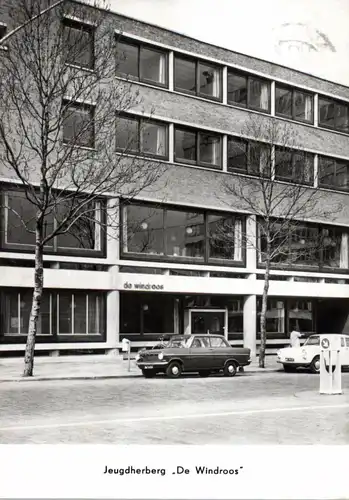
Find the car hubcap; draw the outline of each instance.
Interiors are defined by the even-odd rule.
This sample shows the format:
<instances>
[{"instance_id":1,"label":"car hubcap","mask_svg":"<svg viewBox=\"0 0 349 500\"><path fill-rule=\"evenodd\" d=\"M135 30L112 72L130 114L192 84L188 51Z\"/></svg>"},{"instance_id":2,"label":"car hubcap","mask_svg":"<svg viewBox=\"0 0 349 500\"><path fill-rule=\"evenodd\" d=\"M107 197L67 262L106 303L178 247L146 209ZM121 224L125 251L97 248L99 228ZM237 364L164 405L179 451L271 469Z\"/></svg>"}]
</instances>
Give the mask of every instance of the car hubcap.
<instances>
[{"instance_id":1,"label":"car hubcap","mask_svg":"<svg viewBox=\"0 0 349 500\"><path fill-rule=\"evenodd\" d=\"M177 366L175 366L172 368L172 372L174 375L178 375L179 371Z\"/></svg>"},{"instance_id":2,"label":"car hubcap","mask_svg":"<svg viewBox=\"0 0 349 500\"><path fill-rule=\"evenodd\" d=\"M233 373L234 371L234 366L233 365L229 365L228 367L228 371L229 373Z\"/></svg>"},{"instance_id":3,"label":"car hubcap","mask_svg":"<svg viewBox=\"0 0 349 500\"><path fill-rule=\"evenodd\" d=\"M315 363L315 368L316 370L320 370L320 362L318 359Z\"/></svg>"}]
</instances>

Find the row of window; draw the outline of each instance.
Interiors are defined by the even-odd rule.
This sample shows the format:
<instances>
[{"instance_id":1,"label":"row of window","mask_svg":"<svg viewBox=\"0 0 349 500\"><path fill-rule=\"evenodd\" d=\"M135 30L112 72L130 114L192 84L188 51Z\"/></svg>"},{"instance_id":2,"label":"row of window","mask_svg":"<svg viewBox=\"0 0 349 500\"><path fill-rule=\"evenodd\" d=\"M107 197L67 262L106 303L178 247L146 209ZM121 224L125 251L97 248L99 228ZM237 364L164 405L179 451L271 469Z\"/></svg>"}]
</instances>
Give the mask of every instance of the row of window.
<instances>
[{"instance_id":1,"label":"row of window","mask_svg":"<svg viewBox=\"0 0 349 500\"><path fill-rule=\"evenodd\" d=\"M162 261L176 261L196 263L217 263L243 266L245 251L245 217L237 214L219 214L207 211L188 210L145 204L131 203L122 208L122 257L128 259L148 259ZM293 266L310 268L349 269L349 232L343 228L308 224L297 224L291 229L284 230L275 223L273 228L275 233L272 237L272 250L275 255L272 264L276 268ZM263 265L266 255L266 241L262 231L258 231L258 262Z\"/></svg>"},{"instance_id":2,"label":"row of window","mask_svg":"<svg viewBox=\"0 0 349 500\"><path fill-rule=\"evenodd\" d=\"M44 290L39 317L37 335L42 336L100 336L104 334L105 328L105 297L103 293L88 291L58 291ZM3 299L4 307L2 317L4 335L9 336L26 336L28 332L29 319L32 300L32 290L24 289L19 291L11 290L5 291Z\"/></svg>"},{"instance_id":3,"label":"row of window","mask_svg":"<svg viewBox=\"0 0 349 500\"><path fill-rule=\"evenodd\" d=\"M271 176L271 165L275 163L275 176L276 180L291 181L311 185L314 181L314 155L298 150L292 150L281 147L275 147L274 161L271 148L265 144L234 137L228 137L227 171L256 175ZM120 115L116 121L116 133L115 138L116 150L128 154L140 154L165 160L169 160L169 135L168 124L160 121ZM218 169L222 169L223 161L223 135L181 126L175 126L174 139L174 162L190 164ZM93 116L93 107L70 104L65 107L66 113L63 125L63 140L67 143L73 141L82 146L94 147ZM349 186L349 161L335 159L319 155L319 186L347 190Z\"/></svg>"}]
</instances>

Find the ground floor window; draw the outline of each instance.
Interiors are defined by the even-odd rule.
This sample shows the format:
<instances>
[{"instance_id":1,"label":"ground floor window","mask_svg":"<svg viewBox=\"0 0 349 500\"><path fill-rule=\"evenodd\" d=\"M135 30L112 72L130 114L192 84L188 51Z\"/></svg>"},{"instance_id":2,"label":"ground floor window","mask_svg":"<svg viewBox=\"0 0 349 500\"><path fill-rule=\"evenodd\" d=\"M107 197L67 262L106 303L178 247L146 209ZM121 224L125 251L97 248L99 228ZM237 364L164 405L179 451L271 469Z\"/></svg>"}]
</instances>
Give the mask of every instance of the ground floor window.
<instances>
[{"instance_id":1,"label":"ground floor window","mask_svg":"<svg viewBox=\"0 0 349 500\"><path fill-rule=\"evenodd\" d=\"M102 337L105 332L105 294L98 292L90 291L44 290L38 325L38 337L55 338L55 341L64 340L64 336L73 337L93 337L93 341L97 337ZM7 338L21 337L21 343L28 332L30 314L32 303L32 289L27 289L15 290L3 290L1 301L2 334Z\"/></svg>"}]
</instances>

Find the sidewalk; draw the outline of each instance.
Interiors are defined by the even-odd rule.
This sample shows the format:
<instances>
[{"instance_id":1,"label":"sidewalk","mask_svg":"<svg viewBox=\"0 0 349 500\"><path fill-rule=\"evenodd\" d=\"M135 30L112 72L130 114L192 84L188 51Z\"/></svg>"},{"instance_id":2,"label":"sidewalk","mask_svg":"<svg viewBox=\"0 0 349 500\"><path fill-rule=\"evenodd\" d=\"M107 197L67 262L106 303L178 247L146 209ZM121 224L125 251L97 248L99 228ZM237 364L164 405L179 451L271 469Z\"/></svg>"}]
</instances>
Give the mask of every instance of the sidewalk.
<instances>
[{"instance_id":1,"label":"sidewalk","mask_svg":"<svg viewBox=\"0 0 349 500\"><path fill-rule=\"evenodd\" d=\"M81 355L83 356L38 357L35 359L34 370L34 377L22 378L23 366L23 358L0 358L0 382L17 382L59 380L77 380L127 378L142 377L142 373L136 365L133 359L130 363L130 371L128 371L128 360L123 360L121 356L95 355ZM281 365L277 364L275 355L266 357L266 368L261 370L258 366L258 361L252 362L251 366L245 367L245 372L256 372L265 373L277 371L281 369Z\"/></svg>"}]
</instances>

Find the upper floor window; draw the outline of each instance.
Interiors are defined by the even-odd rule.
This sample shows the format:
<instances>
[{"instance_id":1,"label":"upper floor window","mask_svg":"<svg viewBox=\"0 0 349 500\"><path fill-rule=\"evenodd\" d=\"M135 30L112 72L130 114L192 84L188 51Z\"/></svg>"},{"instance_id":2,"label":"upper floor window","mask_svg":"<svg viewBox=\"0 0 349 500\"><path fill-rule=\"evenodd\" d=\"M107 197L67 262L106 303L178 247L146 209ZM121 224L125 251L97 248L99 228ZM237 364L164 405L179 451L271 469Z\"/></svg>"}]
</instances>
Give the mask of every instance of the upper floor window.
<instances>
[{"instance_id":1,"label":"upper floor window","mask_svg":"<svg viewBox=\"0 0 349 500\"><path fill-rule=\"evenodd\" d=\"M86 104L64 101L63 102L63 141L64 143L73 145L94 148L95 144L94 115L94 107L90 105Z\"/></svg>"},{"instance_id":2,"label":"upper floor window","mask_svg":"<svg viewBox=\"0 0 349 500\"><path fill-rule=\"evenodd\" d=\"M168 125L154 120L144 119L132 116L118 116L116 122L116 149L125 153L142 153L146 155L160 157L168 160Z\"/></svg>"},{"instance_id":3,"label":"upper floor window","mask_svg":"<svg viewBox=\"0 0 349 500\"><path fill-rule=\"evenodd\" d=\"M132 203L123 207L122 244L123 252L127 258L132 254L140 254L144 256L155 256L161 259L180 260L188 260L197 262L218 261L242 261L243 257L242 249L243 229L243 221L241 216L230 214L217 214L191 210L171 208L163 208L158 206Z\"/></svg>"},{"instance_id":4,"label":"upper floor window","mask_svg":"<svg viewBox=\"0 0 349 500\"><path fill-rule=\"evenodd\" d=\"M275 111L276 115L283 116L295 120L313 123L313 97L312 95L302 91L278 84L275 85Z\"/></svg>"},{"instance_id":5,"label":"upper floor window","mask_svg":"<svg viewBox=\"0 0 349 500\"><path fill-rule=\"evenodd\" d=\"M168 87L167 53L160 49L138 43L135 41L122 40L117 45L117 52L116 69L117 73L140 81Z\"/></svg>"},{"instance_id":6,"label":"upper floor window","mask_svg":"<svg viewBox=\"0 0 349 500\"><path fill-rule=\"evenodd\" d=\"M269 177L271 170L271 148L266 144L249 141L233 137L228 137L228 171L239 172L252 175L258 175Z\"/></svg>"},{"instance_id":7,"label":"upper floor window","mask_svg":"<svg viewBox=\"0 0 349 500\"><path fill-rule=\"evenodd\" d=\"M91 69L94 67L94 27L87 25L68 19L64 19L64 40L66 52L66 62L72 64Z\"/></svg>"},{"instance_id":8,"label":"upper floor window","mask_svg":"<svg viewBox=\"0 0 349 500\"><path fill-rule=\"evenodd\" d=\"M319 185L322 187L330 187L341 190L349 190L349 161L322 156L319 156Z\"/></svg>"},{"instance_id":9,"label":"upper floor window","mask_svg":"<svg viewBox=\"0 0 349 500\"><path fill-rule=\"evenodd\" d=\"M220 67L210 63L184 57L176 54L174 60L174 86L175 90L189 93L211 99L222 100L222 70Z\"/></svg>"},{"instance_id":10,"label":"upper floor window","mask_svg":"<svg viewBox=\"0 0 349 500\"><path fill-rule=\"evenodd\" d=\"M340 102L319 96L319 126L327 128L334 129L341 132L349 133L349 104L344 102Z\"/></svg>"},{"instance_id":11,"label":"upper floor window","mask_svg":"<svg viewBox=\"0 0 349 500\"><path fill-rule=\"evenodd\" d=\"M228 86L227 90L228 94L228 103L231 104L245 107L265 112L270 112L270 82L264 79L259 78L255 76L248 75L232 70L228 70Z\"/></svg>"},{"instance_id":12,"label":"upper floor window","mask_svg":"<svg viewBox=\"0 0 349 500\"><path fill-rule=\"evenodd\" d=\"M180 127L175 127L175 161L184 163L188 163L220 169L222 166L222 139L220 135L208 132L192 130Z\"/></svg>"},{"instance_id":13,"label":"upper floor window","mask_svg":"<svg viewBox=\"0 0 349 500\"><path fill-rule=\"evenodd\" d=\"M314 155L303 151L291 150L285 148L275 147L275 178L278 180L290 181L302 184L313 184L314 170Z\"/></svg>"}]
</instances>

